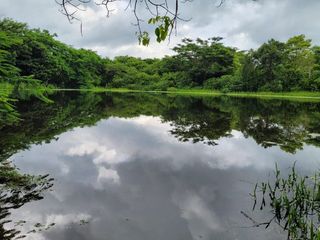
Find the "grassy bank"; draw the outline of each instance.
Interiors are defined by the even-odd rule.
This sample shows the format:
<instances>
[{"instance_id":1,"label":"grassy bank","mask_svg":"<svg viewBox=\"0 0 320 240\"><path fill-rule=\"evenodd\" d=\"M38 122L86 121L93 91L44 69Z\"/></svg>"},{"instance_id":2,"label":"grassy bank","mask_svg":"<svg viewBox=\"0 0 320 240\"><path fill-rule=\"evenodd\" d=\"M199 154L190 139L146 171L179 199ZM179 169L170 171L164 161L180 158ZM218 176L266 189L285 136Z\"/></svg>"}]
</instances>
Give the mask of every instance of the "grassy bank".
<instances>
[{"instance_id":1,"label":"grassy bank","mask_svg":"<svg viewBox=\"0 0 320 240\"><path fill-rule=\"evenodd\" d=\"M93 88L91 89L80 89L80 91L104 92L119 92L124 93L133 92L140 93L138 92L151 93L156 93L177 94L181 95L200 96L223 96L221 95L236 97L250 97L255 98L276 99L282 99L310 101L320 101L320 92L301 92L303 91L297 92L238 92L222 93L222 92L203 89L174 89L166 91L156 91L138 90L134 90L122 88ZM77 89L56 89L62 91L73 91Z\"/></svg>"}]
</instances>

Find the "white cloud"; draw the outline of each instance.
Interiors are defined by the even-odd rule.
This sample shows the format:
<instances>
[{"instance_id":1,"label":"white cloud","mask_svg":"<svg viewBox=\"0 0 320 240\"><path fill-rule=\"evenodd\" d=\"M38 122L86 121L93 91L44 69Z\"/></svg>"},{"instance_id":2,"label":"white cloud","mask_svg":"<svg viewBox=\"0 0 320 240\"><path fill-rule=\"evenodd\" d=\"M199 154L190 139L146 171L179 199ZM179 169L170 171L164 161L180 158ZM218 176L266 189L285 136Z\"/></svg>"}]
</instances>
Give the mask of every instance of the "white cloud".
<instances>
[{"instance_id":1,"label":"white cloud","mask_svg":"<svg viewBox=\"0 0 320 240\"><path fill-rule=\"evenodd\" d=\"M114 183L118 183L120 182L120 178L116 170L110 169L108 169L104 167L100 167L99 170L98 178L98 182L100 182L104 180L104 179L106 180L110 180L114 182Z\"/></svg>"},{"instance_id":2,"label":"white cloud","mask_svg":"<svg viewBox=\"0 0 320 240\"><path fill-rule=\"evenodd\" d=\"M190 231L194 239L198 239L199 236L208 235L213 231L222 231L223 229L222 225L218 217L207 204L202 198L195 193L188 192L186 193L176 193L174 196L174 201L178 206L181 211L181 217L186 219Z\"/></svg>"},{"instance_id":3,"label":"white cloud","mask_svg":"<svg viewBox=\"0 0 320 240\"><path fill-rule=\"evenodd\" d=\"M87 143L78 145L67 150L67 155L72 156L81 156L88 155L92 154L96 152L102 153L104 152L108 152L108 151L105 146L102 146L94 142L89 142ZM112 153L111 151L112 156L114 155L113 151Z\"/></svg>"}]
</instances>

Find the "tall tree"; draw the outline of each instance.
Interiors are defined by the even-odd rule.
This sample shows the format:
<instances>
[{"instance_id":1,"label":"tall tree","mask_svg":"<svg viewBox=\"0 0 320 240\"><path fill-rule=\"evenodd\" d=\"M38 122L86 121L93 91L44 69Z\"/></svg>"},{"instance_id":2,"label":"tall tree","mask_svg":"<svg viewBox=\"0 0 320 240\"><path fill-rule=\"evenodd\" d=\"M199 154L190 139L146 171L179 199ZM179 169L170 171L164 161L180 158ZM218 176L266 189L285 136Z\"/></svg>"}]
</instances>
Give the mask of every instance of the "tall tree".
<instances>
[{"instance_id":1,"label":"tall tree","mask_svg":"<svg viewBox=\"0 0 320 240\"><path fill-rule=\"evenodd\" d=\"M181 44L179 44L173 49L177 54L173 57L173 61L177 64L174 65L175 69L170 69L173 71L179 71L186 72L189 76L194 85L202 85L204 81L210 78L217 78L227 74L232 74L234 69L234 57L236 50L232 48L224 46L221 42L222 38L217 37L215 38L211 38L207 40L198 39L194 41L190 39L183 39Z\"/></svg>"}]
</instances>

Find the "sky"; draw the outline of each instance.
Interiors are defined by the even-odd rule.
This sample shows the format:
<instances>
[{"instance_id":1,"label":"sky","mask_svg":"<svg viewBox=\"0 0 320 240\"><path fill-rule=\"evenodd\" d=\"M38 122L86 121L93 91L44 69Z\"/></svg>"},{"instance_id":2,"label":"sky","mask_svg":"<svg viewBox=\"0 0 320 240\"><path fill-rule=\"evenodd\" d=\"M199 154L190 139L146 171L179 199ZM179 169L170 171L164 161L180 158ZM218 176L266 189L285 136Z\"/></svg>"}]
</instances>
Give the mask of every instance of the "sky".
<instances>
[{"instance_id":1,"label":"sky","mask_svg":"<svg viewBox=\"0 0 320 240\"><path fill-rule=\"evenodd\" d=\"M178 22L177 34L173 36L169 42L159 44L153 39L148 47L139 46L135 33L137 29L133 24L135 20L131 9L126 10L127 0L121 0L112 5L113 12L107 17L106 9L92 4L86 5L85 10L77 13L83 24L83 37L81 34L79 22L69 23L66 17L61 13L55 0L30 0L26 1L16 0L0 0L0 18L8 17L15 20L28 23L30 27L35 28L47 29L52 33L58 34L58 39L77 48L85 48L95 50L98 54L111 58L120 55L128 55L145 58L156 57L173 54L172 48L185 37L194 39L199 37L204 39L216 36L222 36L224 44L243 50L247 50L251 48L256 48L261 44L269 39L274 38L278 40L285 41L294 35L303 34L312 39L314 44L320 44L320 23L319 18L320 0L227 0L221 7L217 7L220 0L195 0L180 4L181 17L191 20ZM142 8L139 15L145 19L150 18Z\"/></svg>"}]
</instances>

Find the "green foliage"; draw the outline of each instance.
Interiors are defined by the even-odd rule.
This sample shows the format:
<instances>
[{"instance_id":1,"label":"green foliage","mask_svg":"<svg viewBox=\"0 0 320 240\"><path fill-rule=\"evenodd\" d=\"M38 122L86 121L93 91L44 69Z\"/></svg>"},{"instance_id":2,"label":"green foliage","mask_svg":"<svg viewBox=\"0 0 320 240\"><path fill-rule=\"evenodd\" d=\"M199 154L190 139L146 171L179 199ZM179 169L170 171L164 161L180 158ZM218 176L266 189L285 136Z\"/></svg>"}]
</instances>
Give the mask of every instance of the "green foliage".
<instances>
[{"instance_id":1,"label":"green foliage","mask_svg":"<svg viewBox=\"0 0 320 240\"><path fill-rule=\"evenodd\" d=\"M172 50L176 53L172 56L167 56L162 59L143 59L125 56L117 57L113 60L102 58L92 51L83 49L75 49L60 42L55 39L56 35L45 30L31 29L25 24L8 19L2 19L0 23L0 83L4 82L14 85L14 89L28 88L32 86L54 86L58 88L91 88L100 87L123 88L142 90L166 90L170 88L186 89L193 88L204 88L225 92L240 91L244 92L267 91L279 92L284 91L320 91L320 47L312 46L311 40L306 39L304 35L294 36L286 42L282 42L272 39L257 49L244 52L224 45L220 37L209 38L208 40L198 39L185 39ZM149 23L155 26L157 41L161 42L169 35L173 25L173 19L167 16L149 18ZM144 32L139 34L139 41L144 45L148 45L150 40L148 33Z\"/></svg>"},{"instance_id":2,"label":"green foliage","mask_svg":"<svg viewBox=\"0 0 320 240\"><path fill-rule=\"evenodd\" d=\"M76 88L87 87L91 87L100 84L104 68L104 60L95 53L91 51L82 49L77 50L54 39L55 34L50 34L47 30L29 29L26 24L21 24L9 19L3 19L0 23L0 38L7 36L10 43L4 46L0 45L0 51L7 50L10 54L10 63L16 70L20 76L26 76L38 79L45 85L51 84L60 87ZM16 38L16 42L11 40ZM9 72L13 73L12 68ZM19 78L15 79L19 82ZM1 54L0 61L1 63Z\"/></svg>"},{"instance_id":3,"label":"green foliage","mask_svg":"<svg viewBox=\"0 0 320 240\"><path fill-rule=\"evenodd\" d=\"M154 31L155 33L156 39L159 43L166 40L168 36L174 28L175 18L171 18L168 16L156 16L148 20L148 24L156 26ZM139 42L139 44L141 44L144 46L148 46L150 43L150 37L149 33L145 31L141 31L140 26L139 28L139 32L137 33Z\"/></svg>"},{"instance_id":4,"label":"green foliage","mask_svg":"<svg viewBox=\"0 0 320 240\"><path fill-rule=\"evenodd\" d=\"M170 87L181 88L185 88L190 87L190 79L187 73L177 71L179 72L171 72L163 73L163 75L161 77L162 81L168 83L166 84Z\"/></svg>"},{"instance_id":5,"label":"green foliage","mask_svg":"<svg viewBox=\"0 0 320 240\"><path fill-rule=\"evenodd\" d=\"M211 38L207 40L198 39L194 42L193 40L189 39L183 39L182 44L178 44L178 46L172 49L177 53L173 58L174 63L170 70L174 72L179 71L187 73L191 81L197 86L202 86L203 82L208 79L213 77L217 78L227 74L232 74L234 70L233 62L234 60L235 49L223 46L221 42L222 38Z\"/></svg>"},{"instance_id":6,"label":"green foliage","mask_svg":"<svg viewBox=\"0 0 320 240\"><path fill-rule=\"evenodd\" d=\"M157 16L153 18L151 18L149 19L148 24L153 24L153 25L157 24L157 26L155 29L156 40L160 43L160 42L165 41L170 31L173 29L174 25L174 19L172 19L168 16Z\"/></svg>"},{"instance_id":7,"label":"green foliage","mask_svg":"<svg viewBox=\"0 0 320 240\"><path fill-rule=\"evenodd\" d=\"M11 46L20 43L16 40L18 39L13 39L4 32L0 32L0 81L9 80L12 78L16 77L18 75L19 69L14 66L11 62L12 60L12 55L9 51Z\"/></svg>"},{"instance_id":8,"label":"green foliage","mask_svg":"<svg viewBox=\"0 0 320 240\"><path fill-rule=\"evenodd\" d=\"M114 61L107 63L105 72L108 80L109 86L114 87L137 89L164 90L169 87L183 88L202 87L204 81L211 77L220 77L227 74L232 74L234 70L234 60L235 50L224 46L220 42L222 38L214 38L207 40L196 39L196 43L189 39L184 39L183 43L174 48L177 54L171 57L166 57L162 60L150 59L143 60L138 58L128 57L116 57ZM159 37L161 39L161 34L165 34L166 30L160 28ZM157 23L162 19L151 19L152 23ZM168 23L168 19L163 21ZM239 62L237 62L237 67L239 67Z\"/></svg>"},{"instance_id":9,"label":"green foliage","mask_svg":"<svg viewBox=\"0 0 320 240\"><path fill-rule=\"evenodd\" d=\"M150 38L149 33L144 31L145 32L143 32L139 34L138 35L139 44L142 44L144 46L148 46L150 42Z\"/></svg>"},{"instance_id":10,"label":"green foliage","mask_svg":"<svg viewBox=\"0 0 320 240\"><path fill-rule=\"evenodd\" d=\"M219 90L223 92L229 92L234 90L236 78L232 75L224 75L218 78L211 78L206 81L205 80L204 86L205 88L210 89Z\"/></svg>"},{"instance_id":11,"label":"green foliage","mask_svg":"<svg viewBox=\"0 0 320 240\"><path fill-rule=\"evenodd\" d=\"M243 91L273 91L277 92L282 91L310 90L315 91L319 90L316 80L318 67L316 63L317 55L317 48L312 48L311 40L305 38L304 34L290 38L286 43L279 42L273 39L264 44L259 48L256 51L252 50L248 52L243 61L242 73Z\"/></svg>"},{"instance_id":12,"label":"green foliage","mask_svg":"<svg viewBox=\"0 0 320 240\"><path fill-rule=\"evenodd\" d=\"M0 83L0 126L4 124L11 124L15 123L19 121L19 114L16 112L12 103L14 100L9 97L11 94L13 90L13 86L11 84L5 83Z\"/></svg>"},{"instance_id":13,"label":"green foliage","mask_svg":"<svg viewBox=\"0 0 320 240\"><path fill-rule=\"evenodd\" d=\"M254 200L254 210L257 206L258 201L260 201L259 207L261 211L266 208L269 208L274 216L268 221L264 223L258 224L258 226L264 225L268 228L273 220L288 233L288 239L295 240L295 239L316 240L320 239L319 218L320 220L320 175L317 171L312 177L304 176L300 176L296 171L295 166L293 166L287 177L282 177L277 165L274 174L274 179L267 182L263 182L255 186L252 196Z\"/></svg>"},{"instance_id":14,"label":"green foliage","mask_svg":"<svg viewBox=\"0 0 320 240\"><path fill-rule=\"evenodd\" d=\"M157 67L158 61L150 59L143 60L138 58L128 57L116 57L114 61L107 63L105 71L107 77L106 86L114 88L124 88L148 90L167 90L162 86L163 82L160 78L160 76L157 72Z\"/></svg>"},{"instance_id":15,"label":"green foliage","mask_svg":"<svg viewBox=\"0 0 320 240\"><path fill-rule=\"evenodd\" d=\"M37 97L46 102L51 102L46 96L48 90L54 86L61 88L89 88L100 85L103 81L104 69L105 60L92 51L81 49L75 49L56 40L54 35L45 30L33 29L29 29L26 24L16 22L9 19L4 19L0 21L0 84L1 88L0 95L0 112L1 116L0 125L5 122L9 122L14 123L18 121L18 115L12 104L14 99L21 99L26 100L33 96Z\"/></svg>"},{"instance_id":16,"label":"green foliage","mask_svg":"<svg viewBox=\"0 0 320 240\"><path fill-rule=\"evenodd\" d=\"M171 87L178 88L203 88L222 91L220 92L243 91L248 91L252 92L259 91L274 91L274 92L307 90L315 91L319 91L320 67L320 51L318 47L312 47L311 40L306 39L304 35L300 35L289 39L286 43L280 42L273 39L264 44L256 50L251 50L247 52L236 51L236 49L224 46L221 42L221 38L213 38L206 40L198 39L194 41L190 39L183 39L182 43L172 49L177 53L172 56L167 56L160 60L145 60L126 57L117 57L113 63L106 67L106 69L109 86L133 89L142 89L164 90ZM151 23L157 23L158 19L151 19ZM140 80L148 78L150 80ZM142 73L149 75L148 77Z\"/></svg>"}]
</instances>

